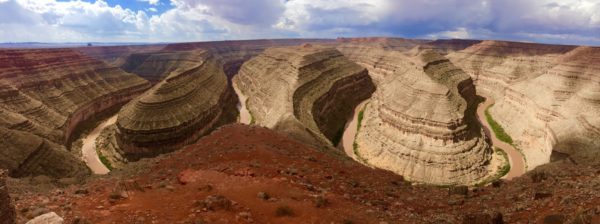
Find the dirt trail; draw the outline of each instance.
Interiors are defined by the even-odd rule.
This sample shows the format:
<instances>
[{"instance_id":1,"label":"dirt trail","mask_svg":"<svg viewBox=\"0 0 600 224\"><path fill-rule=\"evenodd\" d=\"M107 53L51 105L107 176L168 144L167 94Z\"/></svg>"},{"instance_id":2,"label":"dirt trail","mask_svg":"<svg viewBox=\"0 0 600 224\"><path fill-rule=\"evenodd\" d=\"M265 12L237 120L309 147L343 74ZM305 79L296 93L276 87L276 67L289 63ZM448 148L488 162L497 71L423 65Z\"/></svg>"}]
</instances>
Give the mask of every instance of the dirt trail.
<instances>
[{"instance_id":1,"label":"dirt trail","mask_svg":"<svg viewBox=\"0 0 600 224\"><path fill-rule=\"evenodd\" d=\"M515 177L520 176L526 172L526 170L523 155L513 146L509 144L498 139L492 130L486 118L485 114L485 110L494 104L494 100L486 96L486 101L480 104L477 110L477 116L480 121L483 125L484 130L487 136L492 139L492 145L503 150L508 155L510 166L510 171L502 178L509 180Z\"/></svg>"},{"instance_id":2,"label":"dirt trail","mask_svg":"<svg viewBox=\"0 0 600 224\"><path fill-rule=\"evenodd\" d=\"M105 128L115 123L117 119L117 115L115 115L103 122L98 126L89 134L86 137L83 141L82 152L82 156L84 161L94 174L106 174L110 171L100 160L96 151L96 139Z\"/></svg>"},{"instance_id":3,"label":"dirt trail","mask_svg":"<svg viewBox=\"0 0 600 224\"><path fill-rule=\"evenodd\" d=\"M350 157L356 160L357 160L356 156L353 149L353 145L357 132L358 115L361 109L363 109L368 100L361 102L360 104L356 106L353 116L350 122L346 125L342 138L342 144L341 146L345 153Z\"/></svg>"},{"instance_id":4,"label":"dirt trail","mask_svg":"<svg viewBox=\"0 0 600 224\"><path fill-rule=\"evenodd\" d=\"M234 83L233 82L233 87L240 101L240 102L237 106L238 109L240 113L239 121L237 122L244 124L250 124L251 120L251 117L246 105L247 96L246 96L238 89L236 84Z\"/></svg>"}]
</instances>

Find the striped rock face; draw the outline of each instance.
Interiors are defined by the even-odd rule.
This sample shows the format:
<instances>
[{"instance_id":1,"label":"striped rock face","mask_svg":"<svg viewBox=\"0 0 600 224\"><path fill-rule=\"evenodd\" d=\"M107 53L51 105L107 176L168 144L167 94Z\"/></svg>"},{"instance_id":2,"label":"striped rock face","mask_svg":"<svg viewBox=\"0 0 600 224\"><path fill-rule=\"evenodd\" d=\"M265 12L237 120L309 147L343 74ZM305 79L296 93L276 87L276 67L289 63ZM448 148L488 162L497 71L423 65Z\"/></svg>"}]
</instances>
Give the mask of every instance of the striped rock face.
<instances>
[{"instance_id":1,"label":"striped rock face","mask_svg":"<svg viewBox=\"0 0 600 224\"><path fill-rule=\"evenodd\" d=\"M117 122L118 132L118 142L124 155L131 160L136 160L143 157L150 157L175 150L195 141L200 137L208 133L223 124L234 122L237 115L236 98L223 70L223 65L209 52L202 50L195 50L187 52L177 52L179 60L185 61L185 66L179 66L168 74L165 78L148 91L125 106L120 110Z\"/></svg>"},{"instance_id":2,"label":"striped rock face","mask_svg":"<svg viewBox=\"0 0 600 224\"><path fill-rule=\"evenodd\" d=\"M3 149L0 158L0 168L7 168L13 176L38 175L45 175L57 177L71 176L87 172L87 168L80 161L65 150L65 145L69 145L81 124L91 120L101 113L122 105L149 87L149 83L141 78L70 49L41 49L37 50L0 50L0 124L1 136L0 145Z\"/></svg>"},{"instance_id":3,"label":"striped rock face","mask_svg":"<svg viewBox=\"0 0 600 224\"><path fill-rule=\"evenodd\" d=\"M369 98L375 89L366 69L350 61L335 49L311 45L307 44L299 47L271 48L245 63L234 80L241 92L248 97L247 106L255 124L282 131L297 139L307 143L324 147L330 147L339 140L345 124L356 106L362 101Z\"/></svg>"},{"instance_id":4,"label":"striped rock face","mask_svg":"<svg viewBox=\"0 0 600 224\"><path fill-rule=\"evenodd\" d=\"M439 184L469 184L478 182L488 175L488 168L492 151L476 118L475 111L479 100L476 95L472 80L466 73L454 65L447 59L432 51L415 51L403 53L399 51L353 46L341 46L340 49L353 60L369 69L377 85L377 90L364 111L364 117L355 142L355 152L359 158L369 165L393 171L412 181Z\"/></svg>"},{"instance_id":5,"label":"striped rock face","mask_svg":"<svg viewBox=\"0 0 600 224\"><path fill-rule=\"evenodd\" d=\"M452 62L461 67L472 76L479 92L495 99L496 104L490 108L490 113L504 128L525 155L528 169L532 169L539 165L549 162L554 151L569 155L578 162L595 161L600 155L600 75L600 47L585 47L490 41L485 41L448 55Z\"/></svg>"},{"instance_id":6,"label":"striped rock face","mask_svg":"<svg viewBox=\"0 0 600 224\"><path fill-rule=\"evenodd\" d=\"M6 182L7 174L5 170L0 170L0 223L5 224L11 224L16 223L16 215L14 207L12 204L8 191L6 184Z\"/></svg>"}]
</instances>

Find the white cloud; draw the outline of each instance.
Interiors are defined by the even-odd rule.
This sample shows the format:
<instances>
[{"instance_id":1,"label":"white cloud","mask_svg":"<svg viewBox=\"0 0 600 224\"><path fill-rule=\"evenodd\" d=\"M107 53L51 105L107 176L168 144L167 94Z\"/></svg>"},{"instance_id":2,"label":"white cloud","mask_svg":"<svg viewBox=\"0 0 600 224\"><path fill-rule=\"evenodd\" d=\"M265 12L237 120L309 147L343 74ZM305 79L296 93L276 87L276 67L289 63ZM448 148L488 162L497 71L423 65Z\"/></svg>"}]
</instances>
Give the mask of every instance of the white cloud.
<instances>
[{"instance_id":1,"label":"white cloud","mask_svg":"<svg viewBox=\"0 0 600 224\"><path fill-rule=\"evenodd\" d=\"M158 5L160 2L160 0L136 0L139 1L146 2L151 5Z\"/></svg>"},{"instance_id":2,"label":"white cloud","mask_svg":"<svg viewBox=\"0 0 600 224\"><path fill-rule=\"evenodd\" d=\"M56 42L77 41L197 41L204 40L297 37L380 36L396 36L426 38L467 38L529 40L566 43L585 43L600 44L600 2L596 0L528 0L449 0L441 1L385 0L180 0L170 0L170 9L159 13L154 5L166 5L167 1L151 0L140 0L148 3L150 7L138 11L118 6L112 6L103 0L97 0L93 2L48 0L0 0L0 42L13 41L52 41Z\"/></svg>"}]
</instances>

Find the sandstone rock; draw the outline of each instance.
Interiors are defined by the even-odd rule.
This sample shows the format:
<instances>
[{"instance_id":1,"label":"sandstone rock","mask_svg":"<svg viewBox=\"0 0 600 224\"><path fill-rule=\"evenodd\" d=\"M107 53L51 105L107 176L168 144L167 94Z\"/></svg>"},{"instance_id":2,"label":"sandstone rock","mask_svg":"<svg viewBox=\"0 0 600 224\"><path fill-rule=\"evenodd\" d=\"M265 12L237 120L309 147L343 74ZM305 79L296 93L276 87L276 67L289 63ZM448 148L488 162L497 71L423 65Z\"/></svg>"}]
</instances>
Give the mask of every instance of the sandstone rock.
<instances>
[{"instance_id":1,"label":"sandstone rock","mask_svg":"<svg viewBox=\"0 0 600 224\"><path fill-rule=\"evenodd\" d=\"M405 54L400 52L357 45L344 45L337 47L349 58L366 67L377 85L377 90L364 111L364 117L355 141L355 153L359 159L371 165L398 173L410 181L423 182L438 184L467 184L474 183L488 175L488 166L492 152L475 114L476 107L479 102L472 79L462 70L445 58L429 50L421 51L416 48Z\"/></svg>"},{"instance_id":2,"label":"sandstone rock","mask_svg":"<svg viewBox=\"0 0 600 224\"><path fill-rule=\"evenodd\" d=\"M54 212L50 212L39 216L27 222L26 224L62 224L64 223L64 219L59 216Z\"/></svg>"},{"instance_id":3,"label":"sandstone rock","mask_svg":"<svg viewBox=\"0 0 600 224\"><path fill-rule=\"evenodd\" d=\"M518 148L522 149L526 157L527 167L529 171L539 165L549 162L552 152L556 150L569 155L577 161L592 161L600 156L600 120L598 115L600 111L600 78L596 75L600 69L598 62L600 58L600 48L493 41L484 41L448 55L451 60L472 76L479 92L495 99L496 103L489 111L513 139Z\"/></svg>"},{"instance_id":4,"label":"sandstone rock","mask_svg":"<svg viewBox=\"0 0 600 224\"><path fill-rule=\"evenodd\" d=\"M204 200L196 202L197 206L198 206L204 209L212 211L223 210L230 210L232 206L232 202L230 200L223 196L219 195L208 195Z\"/></svg>"},{"instance_id":5,"label":"sandstone rock","mask_svg":"<svg viewBox=\"0 0 600 224\"><path fill-rule=\"evenodd\" d=\"M269 199L271 197L265 192L259 192L257 195L258 198L262 200L266 200L265 201Z\"/></svg>"},{"instance_id":6,"label":"sandstone rock","mask_svg":"<svg viewBox=\"0 0 600 224\"><path fill-rule=\"evenodd\" d=\"M16 215L15 210L8 192L8 188L6 184L5 178L7 178L7 174L5 170L0 170L0 224L12 224L16 223Z\"/></svg>"},{"instance_id":7,"label":"sandstone rock","mask_svg":"<svg viewBox=\"0 0 600 224\"><path fill-rule=\"evenodd\" d=\"M3 156L0 156L0 167L8 168L13 176L22 176L43 174L55 177L73 176L88 172L85 165L66 151L64 146L69 144L75 134L82 125L102 113L121 105L150 86L145 80L70 49L38 49L16 50L5 49L0 51L0 145L3 149Z\"/></svg>"},{"instance_id":8,"label":"sandstone rock","mask_svg":"<svg viewBox=\"0 0 600 224\"><path fill-rule=\"evenodd\" d=\"M248 97L247 106L255 124L278 130L306 143L321 147L331 146L339 140L347 119L351 114L357 104L369 97L375 88L366 70L345 58L341 53L334 49L317 46L305 47L271 48L245 63L234 80L239 89Z\"/></svg>"},{"instance_id":9,"label":"sandstone rock","mask_svg":"<svg viewBox=\"0 0 600 224\"><path fill-rule=\"evenodd\" d=\"M237 111L235 107L236 98L229 86L221 64L212 54L201 50L187 52L188 57L179 59L185 61L185 66L179 65L175 70L171 71L167 77L151 89L122 108L119 114L117 122L118 131L118 143L124 156L131 160L137 160L144 157L151 157L178 149L185 145L195 142L199 137L209 133L217 127L223 124L233 122L236 117Z\"/></svg>"}]
</instances>

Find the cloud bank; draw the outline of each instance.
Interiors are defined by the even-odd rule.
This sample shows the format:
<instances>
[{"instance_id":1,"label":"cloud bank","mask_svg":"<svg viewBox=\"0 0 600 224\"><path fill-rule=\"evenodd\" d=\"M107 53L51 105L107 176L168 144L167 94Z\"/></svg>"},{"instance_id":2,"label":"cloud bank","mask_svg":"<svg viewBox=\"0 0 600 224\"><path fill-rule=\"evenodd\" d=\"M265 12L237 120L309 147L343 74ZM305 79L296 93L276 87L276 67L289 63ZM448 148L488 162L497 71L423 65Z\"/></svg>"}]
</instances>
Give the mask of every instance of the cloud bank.
<instances>
[{"instance_id":1,"label":"cloud bank","mask_svg":"<svg viewBox=\"0 0 600 224\"><path fill-rule=\"evenodd\" d=\"M301 37L308 38L323 38L371 36L394 36L414 38L452 38L497 39L554 43L600 45L600 0L428 0L424 1L402 0L187 0L135 0L147 6L147 10L133 10L125 1L118 3L101 0L94 1L22 0L0 0L0 42L86 42L91 41L114 42L171 42L234 39L277 38ZM157 12L157 6L169 6Z\"/></svg>"}]
</instances>

